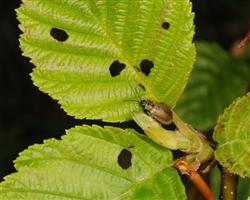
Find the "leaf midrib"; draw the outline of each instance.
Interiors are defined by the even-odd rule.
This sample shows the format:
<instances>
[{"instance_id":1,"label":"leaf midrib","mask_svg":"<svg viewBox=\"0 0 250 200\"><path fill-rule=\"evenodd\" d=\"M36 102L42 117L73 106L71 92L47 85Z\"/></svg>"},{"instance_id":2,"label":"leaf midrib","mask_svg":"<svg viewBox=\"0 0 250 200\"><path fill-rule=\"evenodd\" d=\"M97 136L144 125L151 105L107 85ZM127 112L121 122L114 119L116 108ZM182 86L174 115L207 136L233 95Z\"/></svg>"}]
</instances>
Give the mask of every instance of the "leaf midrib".
<instances>
[{"instance_id":1,"label":"leaf midrib","mask_svg":"<svg viewBox=\"0 0 250 200\"><path fill-rule=\"evenodd\" d=\"M219 148L229 145L233 145L233 144L238 142L243 143L248 143L249 142L250 144L250 139L244 138L246 139L235 139L224 142L223 143L218 145L218 149ZM219 139L218 142L220 142Z\"/></svg>"},{"instance_id":2,"label":"leaf midrib","mask_svg":"<svg viewBox=\"0 0 250 200\"><path fill-rule=\"evenodd\" d=\"M124 61L129 65L128 70L129 72L135 76L135 80L137 80L141 85L142 83L150 95L154 97L156 99L152 90L150 86L143 80L142 75L141 75L138 73L137 73L136 69L132 67L134 65L129 61L132 60L129 55L127 55L117 43L110 37L109 36L109 32L107 28L106 23L101 19L103 18L98 17L95 12L91 9L90 0L88 0L89 5L88 3L89 8L92 13L92 14L95 18L96 23L101 27L102 27L104 35L111 43L114 47L118 53L121 57L121 61ZM96 10L98 10L97 7ZM93 3L94 5L94 2ZM106 25L103 25L104 24Z\"/></svg>"}]
</instances>

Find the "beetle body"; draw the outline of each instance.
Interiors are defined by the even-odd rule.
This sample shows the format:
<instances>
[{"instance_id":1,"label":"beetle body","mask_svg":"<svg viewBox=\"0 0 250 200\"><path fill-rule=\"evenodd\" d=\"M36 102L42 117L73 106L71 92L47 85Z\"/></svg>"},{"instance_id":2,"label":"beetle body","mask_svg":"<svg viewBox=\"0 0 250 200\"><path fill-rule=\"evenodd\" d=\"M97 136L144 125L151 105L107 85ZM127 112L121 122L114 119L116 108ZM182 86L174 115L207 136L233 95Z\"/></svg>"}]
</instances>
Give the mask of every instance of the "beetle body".
<instances>
[{"instance_id":1,"label":"beetle body","mask_svg":"<svg viewBox=\"0 0 250 200\"><path fill-rule=\"evenodd\" d=\"M172 119L173 115L171 110L165 105L162 103L158 103L148 100L142 100L141 103L146 113L157 121L161 123L161 124L168 125L172 123Z\"/></svg>"}]
</instances>

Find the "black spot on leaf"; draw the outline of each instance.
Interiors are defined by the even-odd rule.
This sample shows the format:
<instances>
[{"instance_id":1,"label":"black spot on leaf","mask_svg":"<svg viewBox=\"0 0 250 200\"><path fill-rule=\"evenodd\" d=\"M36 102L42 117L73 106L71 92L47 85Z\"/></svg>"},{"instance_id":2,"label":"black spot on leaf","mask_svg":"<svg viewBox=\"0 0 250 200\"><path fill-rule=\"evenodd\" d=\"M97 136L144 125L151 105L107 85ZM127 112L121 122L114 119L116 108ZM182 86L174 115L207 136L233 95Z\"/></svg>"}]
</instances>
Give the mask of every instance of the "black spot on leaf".
<instances>
[{"instance_id":1,"label":"black spot on leaf","mask_svg":"<svg viewBox=\"0 0 250 200\"><path fill-rule=\"evenodd\" d=\"M58 41L63 42L67 40L69 36L68 35L64 30L56 28L52 28L50 32L50 34L54 39Z\"/></svg>"},{"instance_id":2,"label":"black spot on leaf","mask_svg":"<svg viewBox=\"0 0 250 200\"><path fill-rule=\"evenodd\" d=\"M111 64L109 69L110 71L111 76L113 77L118 76L121 72L121 71L125 69L126 65L122 63L121 63L117 60L115 61Z\"/></svg>"},{"instance_id":3,"label":"black spot on leaf","mask_svg":"<svg viewBox=\"0 0 250 200\"><path fill-rule=\"evenodd\" d=\"M120 153L118 157L118 162L119 166L123 169L128 169L132 164L131 159L132 161L132 153L126 149L123 149Z\"/></svg>"},{"instance_id":4,"label":"black spot on leaf","mask_svg":"<svg viewBox=\"0 0 250 200\"><path fill-rule=\"evenodd\" d=\"M154 66L154 63L152 61L145 59L143 60L142 60L140 64L140 68L141 72L142 72L147 76L150 74L151 70Z\"/></svg>"},{"instance_id":5,"label":"black spot on leaf","mask_svg":"<svg viewBox=\"0 0 250 200\"><path fill-rule=\"evenodd\" d=\"M162 28L166 30L168 30L170 26L171 25L167 22L163 22L162 24Z\"/></svg>"}]
</instances>

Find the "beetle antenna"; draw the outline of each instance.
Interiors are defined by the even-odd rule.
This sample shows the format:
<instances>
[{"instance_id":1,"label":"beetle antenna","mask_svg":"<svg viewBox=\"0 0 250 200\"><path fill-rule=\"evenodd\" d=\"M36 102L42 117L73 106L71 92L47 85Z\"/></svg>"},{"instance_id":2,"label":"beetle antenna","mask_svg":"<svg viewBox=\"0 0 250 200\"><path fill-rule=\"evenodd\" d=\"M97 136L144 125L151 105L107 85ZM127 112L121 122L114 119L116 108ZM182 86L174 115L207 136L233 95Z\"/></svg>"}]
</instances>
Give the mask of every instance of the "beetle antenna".
<instances>
[{"instance_id":1,"label":"beetle antenna","mask_svg":"<svg viewBox=\"0 0 250 200\"><path fill-rule=\"evenodd\" d=\"M128 100L124 100L122 101L126 102L130 101L139 103L139 101L138 100L134 100L130 99Z\"/></svg>"},{"instance_id":2,"label":"beetle antenna","mask_svg":"<svg viewBox=\"0 0 250 200\"><path fill-rule=\"evenodd\" d=\"M138 89L136 91L136 87L135 89L129 81L129 85L131 89L133 94L135 94L136 100L132 99L124 100L125 101L131 101L139 103L141 102L141 98L140 100ZM137 86L138 85L134 86L137 87Z\"/></svg>"}]
</instances>

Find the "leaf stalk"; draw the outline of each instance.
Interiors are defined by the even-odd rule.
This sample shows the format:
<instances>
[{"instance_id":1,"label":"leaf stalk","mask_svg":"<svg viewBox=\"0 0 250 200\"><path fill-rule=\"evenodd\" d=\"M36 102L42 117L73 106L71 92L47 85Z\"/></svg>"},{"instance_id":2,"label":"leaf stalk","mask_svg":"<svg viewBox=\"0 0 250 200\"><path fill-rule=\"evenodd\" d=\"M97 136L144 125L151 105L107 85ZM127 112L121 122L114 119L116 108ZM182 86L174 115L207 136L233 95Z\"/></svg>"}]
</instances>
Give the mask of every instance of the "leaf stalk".
<instances>
[{"instance_id":1,"label":"leaf stalk","mask_svg":"<svg viewBox=\"0 0 250 200\"><path fill-rule=\"evenodd\" d=\"M220 199L223 200L235 200L237 196L237 192L238 176L234 174L231 174L227 169L223 168L221 170L221 180L222 180L221 184Z\"/></svg>"}]
</instances>

